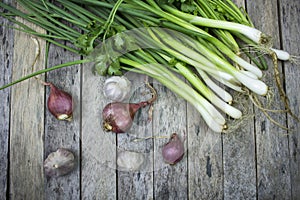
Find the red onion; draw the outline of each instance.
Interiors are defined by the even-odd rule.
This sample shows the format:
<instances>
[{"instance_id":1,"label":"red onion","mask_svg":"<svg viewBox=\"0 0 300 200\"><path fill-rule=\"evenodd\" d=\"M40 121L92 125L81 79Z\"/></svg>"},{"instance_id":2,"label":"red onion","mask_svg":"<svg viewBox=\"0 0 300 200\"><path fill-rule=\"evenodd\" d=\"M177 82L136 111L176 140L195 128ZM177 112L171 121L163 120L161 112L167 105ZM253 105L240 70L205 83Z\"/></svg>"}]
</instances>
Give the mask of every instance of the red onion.
<instances>
[{"instance_id":1,"label":"red onion","mask_svg":"<svg viewBox=\"0 0 300 200\"><path fill-rule=\"evenodd\" d=\"M64 91L58 89L54 84L50 83L43 83L46 85L50 86L50 95L49 95L47 103L48 109L52 115L56 117L59 120L65 120L70 121L72 118L73 109L72 96L68 93Z\"/></svg>"},{"instance_id":2,"label":"red onion","mask_svg":"<svg viewBox=\"0 0 300 200\"><path fill-rule=\"evenodd\" d=\"M171 136L169 141L163 146L162 151L162 155L166 163L171 164L175 164L180 161L183 157L184 153L184 147L183 143L175 132Z\"/></svg>"},{"instance_id":3,"label":"red onion","mask_svg":"<svg viewBox=\"0 0 300 200\"><path fill-rule=\"evenodd\" d=\"M135 114L140 108L145 107L148 105L150 105L155 101L157 96L155 89L148 84L147 83L148 86L151 90L153 95L151 99L147 101L145 101L138 103L126 103L116 102L107 104L104 108L102 112L103 122L103 129L106 131L111 131L115 133L123 133L128 131L131 127L132 126Z\"/></svg>"}]
</instances>

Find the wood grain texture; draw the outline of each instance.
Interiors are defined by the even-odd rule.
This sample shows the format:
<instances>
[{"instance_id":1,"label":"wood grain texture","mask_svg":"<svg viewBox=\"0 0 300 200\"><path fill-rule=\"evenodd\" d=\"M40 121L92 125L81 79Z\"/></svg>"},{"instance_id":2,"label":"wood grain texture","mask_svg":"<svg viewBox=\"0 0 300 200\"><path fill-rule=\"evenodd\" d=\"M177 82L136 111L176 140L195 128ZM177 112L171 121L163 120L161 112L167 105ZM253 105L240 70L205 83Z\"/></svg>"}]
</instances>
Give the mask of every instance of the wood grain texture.
<instances>
[{"instance_id":1,"label":"wood grain texture","mask_svg":"<svg viewBox=\"0 0 300 200\"><path fill-rule=\"evenodd\" d=\"M227 134L225 133L223 137L223 152L224 174L224 199L256 199L256 174L255 151L255 139L253 133L253 120L246 121L248 122L244 122L243 126L237 129L233 132ZM252 102L248 102L250 106Z\"/></svg>"},{"instance_id":2,"label":"wood grain texture","mask_svg":"<svg viewBox=\"0 0 300 200\"><path fill-rule=\"evenodd\" d=\"M291 199L291 190L289 156L287 132L276 125L270 122L262 112L257 109L256 112L255 124L256 136L256 149L257 171L257 195L258 199ZM256 1L247 1L247 7L248 13L252 18L253 22L257 28L273 37L274 47L279 49L280 45L279 37L280 35L280 27L278 24L278 15L277 13L278 9L276 1L266 0L260 0ZM283 109L283 107L279 95L279 93L274 82L273 66L271 60L268 60L269 70L265 72L264 82L274 89L274 97L273 101L277 103L275 109ZM286 126L286 117L282 114L272 114L273 119ZM282 68L280 64L278 68Z\"/></svg>"},{"instance_id":3,"label":"wood grain texture","mask_svg":"<svg viewBox=\"0 0 300 200\"><path fill-rule=\"evenodd\" d=\"M116 135L108 132L104 132L102 128L102 110L109 101L103 96L103 88L106 77L96 76L92 73L91 64L83 65L82 100L82 130L81 141L82 147L81 162L81 174L82 188L81 195L82 199L117 199L116 166Z\"/></svg>"},{"instance_id":4,"label":"wood grain texture","mask_svg":"<svg viewBox=\"0 0 300 200\"><path fill-rule=\"evenodd\" d=\"M9 142L10 108L10 88L0 91L0 151L0 161L1 159L0 166L0 199L6 200L6 198L8 187L7 182L8 184L8 152ZM0 24L4 24L0 27L0 75L1 73L0 80L0 86L5 85L11 81L11 74L12 66L13 52L14 34L13 30L6 27L6 25L11 25L11 23L7 20L3 18L0 18ZM9 1L4 1L5 3L9 3ZM1 8L0 12L4 12Z\"/></svg>"},{"instance_id":5,"label":"wood grain texture","mask_svg":"<svg viewBox=\"0 0 300 200\"><path fill-rule=\"evenodd\" d=\"M291 55L295 55L299 56L300 49L298 44L300 39L299 35L300 29L300 21L299 17L300 7L300 1L293 0L295 1L279 0L280 10L280 18L282 34L281 33L282 45L282 49L289 51ZM300 138L300 127L299 123L295 119L290 116L288 116L287 124L291 131L289 131L289 147L290 153L289 157L290 161L292 199L299 199L300 195L300 144L299 146ZM300 112L299 108L300 100L300 86L299 82L300 72L299 66L295 63L288 62L284 62L283 65L284 68L286 91L289 98L292 111L294 112L296 116L300 117Z\"/></svg>"},{"instance_id":6,"label":"wood grain texture","mask_svg":"<svg viewBox=\"0 0 300 200\"><path fill-rule=\"evenodd\" d=\"M36 79L30 79L12 87L11 110L11 116L10 120L11 124L10 133L10 199L44 199L44 176L43 172L44 132L44 87ZM36 52L38 47L32 38L26 34L19 32L15 32L14 41L13 69L12 73L13 81L28 74L41 69L45 66L45 60L44 56L45 48L45 42L39 40L41 54L37 61L36 65L32 66L36 56ZM33 26L35 30L42 32L42 30Z\"/></svg>"},{"instance_id":7,"label":"wood grain texture","mask_svg":"<svg viewBox=\"0 0 300 200\"><path fill-rule=\"evenodd\" d=\"M156 139L154 142L154 199L184 199L188 198L187 167L187 155L186 151L182 160L175 165L170 165L164 162L161 153L163 145L168 142L169 139ZM186 101L176 95L159 83L155 82L154 86L156 89L158 94L158 98L155 104L153 115L153 134L163 136L171 136L172 133L177 133L182 140L186 132ZM185 146L187 149L187 140L185 140Z\"/></svg>"},{"instance_id":8,"label":"wood grain texture","mask_svg":"<svg viewBox=\"0 0 300 200\"><path fill-rule=\"evenodd\" d=\"M152 135L152 121L149 121L148 116L149 106L140 109L135 116L133 125L129 131L124 134L118 134L117 139L117 151L118 153L126 151L133 152L140 154L144 158L143 162L139 168L135 170L132 170L118 167L118 199L153 199L153 139L151 139ZM145 81L151 82L148 77L134 73L129 72L124 75L132 82L132 93L127 101L131 103L136 103L147 100L152 98L150 89L146 86ZM144 138L150 138L148 139L142 139Z\"/></svg>"},{"instance_id":9,"label":"wood grain texture","mask_svg":"<svg viewBox=\"0 0 300 200\"><path fill-rule=\"evenodd\" d=\"M47 157L50 153L55 151L59 148L66 148L73 152L76 159L76 167L72 173L60 178L48 178L46 184L45 191L46 199L79 199L80 195L80 125L81 121L80 108L80 86L81 70L79 66L72 66L57 70L47 73L47 82L51 82L59 88L71 94L73 98L73 118L71 122L57 120L47 109L45 121L45 157ZM48 60L48 67L50 67L63 63L80 59L80 56L77 56L61 48L51 45L50 46ZM49 95L50 88L47 86L46 101Z\"/></svg>"},{"instance_id":10,"label":"wood grain texture","mask_svg":"<svg viewBox=\"0 0 300 200\"><path fill-rule=\"evenodd\" d=\"M221 135L213 132L207 128L208 127L204 121L200 116L198 111L194 109L192 105L188 104L187 105L188 140L188 183L189 199L223 199L223 175L222 152L222 142Z\"/></svg>"},{"instance_id":11,"label":"wood grain texture","mask_svg":"<svg viewBox=\"0 0 300 200\"><path fill-rule=\"evenodd\" d=\"M236 107L242 111L244 116L241 120L236 120L236 122L229 120L229 129L234 129L227 133L223 134L223 144L224 186L224 199L256 199L256 178L255 141L254 118L252 115L253 110L252 103L247 96L239 97L236 92L232 92L234 100L233 106ZM234 0L234 3L239 7L245 8L245 0ZM236 128L232 128L237 125L235 123L239 124Z\"/></svg>"}]
</instances>

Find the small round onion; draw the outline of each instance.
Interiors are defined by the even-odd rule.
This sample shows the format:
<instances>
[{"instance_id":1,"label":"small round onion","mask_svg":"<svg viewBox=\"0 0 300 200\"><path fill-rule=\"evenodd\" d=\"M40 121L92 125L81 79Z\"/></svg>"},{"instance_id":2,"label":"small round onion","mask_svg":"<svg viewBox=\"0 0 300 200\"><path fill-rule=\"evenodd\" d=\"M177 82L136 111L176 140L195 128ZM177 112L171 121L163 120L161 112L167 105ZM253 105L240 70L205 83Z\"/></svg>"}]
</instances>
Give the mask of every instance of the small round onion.
<instances>
[{"instance_id":1,"label":"small round onion","mask_svg":"<svg viewBox=\"0 0 300 200\"><path fill-rule=\"evenodd\" d=\"M50 153L44 163L45 174L50 177L57 177L62 176L67 174L73 170L75 165L75 161L73 153L68 150L63 148L60 148L55 152Z\"/></svg>"},{"instance_id":2,"label":"small round onion","mask_svg":"<svg viewBox=\"0 0 300 200\"><path fill-rule=\"evenodd\" d=\"M128 98L130 93L131 87L131 82L124 76L112 76L105 81L104 88L104 95L109 99L116 102L121 102Z\"/></svg>"},{"instance_id":3,"label":"small round onion","mask_svg":"<svg viewBox=\"0 0 300 200\"><path fill-rule=\"evenodd\" d=\"M152 93L152 98L146 101L144 101L137 103L129 103L115 102L107 104L103 109L102 112L103 125L102 126L104 131L111 131L115 133L124 133L128 131L131 127L132 126L135 115L135 114L139 109L147 106L152 104L156 99L157 98L157 94L154 88L148 83L147 82L147 86L151 89Z\"/></svg>"},{"instance_id":4,"label":"small round onion","mask_svg":"<svg viewBox=\"0 0 300 200\"><path fill-rule=\"evenodd\" d=\"M73 111L73 107L72 96L68 93L57 88L54 84L50 83L45 83L45 85L49 85L50 87L50 92L47 103L48 109L52 115L56 117L59 120L65 120L69 121L72 119Z\"/></svg>"},{"instance_id":5,"label":"small round onion","mask_svg":"<svg viewBox=\"0 0 300 200\"><path fill-rule=\"evenodd\" d=\"M184 152L184 147L183 143L175 132L171 136L169 141L163 146L162 151L162 155L164 159L165 162L172 165L177 163L178 162L183 158Z\"/></svg>"}]
</instances>

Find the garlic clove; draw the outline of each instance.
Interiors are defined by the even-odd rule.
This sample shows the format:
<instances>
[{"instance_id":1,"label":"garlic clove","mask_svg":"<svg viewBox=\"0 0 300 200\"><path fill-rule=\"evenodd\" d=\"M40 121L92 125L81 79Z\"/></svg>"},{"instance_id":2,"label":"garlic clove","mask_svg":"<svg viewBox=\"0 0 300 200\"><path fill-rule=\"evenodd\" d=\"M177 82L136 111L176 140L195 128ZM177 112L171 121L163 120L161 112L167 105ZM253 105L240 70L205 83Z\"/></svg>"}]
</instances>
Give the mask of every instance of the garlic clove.
<instances>
[{"instance_id":1,"label":"garlic clove","mask_svg":"<svg viewBox=\"0 0 300 200\"><path fill-rule=\"evenodd\" d=\"M104 95L109 99L116 102L121 102L128 98L131 90L131 82L124 76L113 76L107 79L106 80L104 84Z\"/></svg>"},{"instance_id":2,"label":"garlic clove","mask_svg":"<svg viewBox=\"0 0 300 200\"><path fill-rule=\"evenodd\" d=\"M57 177L62 176L67 174L73 170L75 165L75 159L73 153L68 150L63 148L59 148L58 150L49 154L47 158L44 162L44 166L45 174L50 177Z\"/></svg>"},{"instance_id":3,"label":"garlic clove","mask_svg":"<svg viewBox=\"0 0 300 200\"><path fill-rule=\"evenodd\" d=\"M48 109L52 115L56 117L59 120L65 120L69 121L72 119L73 111L73 105L72 96L68 93L62 90L58 89L55 85L51 83L48 83L46 84L50 86L50 92L47 103Z\"/></svg>"},{"instance_id":4,"label":"garlic clove","mask_svg":"<svg viewBox=\"0 0 300 200\"><path fill-rule=\"evenodd\" d=\"M139 170L142 165L144 162L144 155L141 153L130 151L122 151L118 153L117 164L119 168L119 169L129 171L135 171Z\"/></svg>"}]
</instances>

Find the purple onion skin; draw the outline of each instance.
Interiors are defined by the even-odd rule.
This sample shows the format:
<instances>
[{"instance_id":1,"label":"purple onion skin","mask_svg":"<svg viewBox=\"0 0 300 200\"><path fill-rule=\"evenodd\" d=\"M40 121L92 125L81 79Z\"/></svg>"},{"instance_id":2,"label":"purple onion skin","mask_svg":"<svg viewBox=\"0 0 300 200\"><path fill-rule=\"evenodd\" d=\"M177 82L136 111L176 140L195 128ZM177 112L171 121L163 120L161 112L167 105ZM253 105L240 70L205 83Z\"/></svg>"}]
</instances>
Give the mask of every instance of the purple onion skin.
<instances>
[{"instance_id":1,"label":"purple onion skin","mask_svg":"<svg viewBox=\"0 0 300 200\"><path fill-rule=\"evenodd\" d=\"M50 95L49 95L47 103L48 109L53 116L60 120L68 120L68 121L72 119L73 108L73 104L72 97L70 94L64 91L59 89L54 85L52 83L48 83L48 84L50 87Z\"/></svg>"},{"instance_id":2,"label":"purple onion skin","mask_svg":"<svg viewBox=\"0 0 300 200\"><path fill-rule=\"evenodd\" d=\"M135 114L139 109L148 105L150 103L146 102L136 103L137 104L132 103L128 103L114 102L115 103L110 103L105 106L102 113L103 121L103 127L105 131L111 131L115 133L124 133L128 131L131 127L132 126Z\"/></svg>"},{"instance_id":3,"label":"purple onion skin","mask_svg":"<svg viewBox=\"0 0 300 200\"><path fill-rule=\"evenodd\" d=\"M138 103L128 103L116 102L107 104L104 108L102 112L103 122L103 129L106 131L111 131L115 133L124 133L128 131L131 127L132 126L135 114L139 109L148 106L146 105L151 105L156 99L157 98L157 94L154 88L148 83L147 84L147 85L150 89L152 92L152 98L146 101L145 101Z\"/></svg>"},{"instance_id":4,"label":"purple onion skin","mask_svg":"<svg viewBox=\"0 0 300 200\"><path fill-rule=\"evenodd\" d=\"M162 155L166 163L173 165L180 161L183 157L184 153L184 147L183 143L175 132L171 136L170 140L163 146L162 151Z\"/></svg>"}]
</instances>

